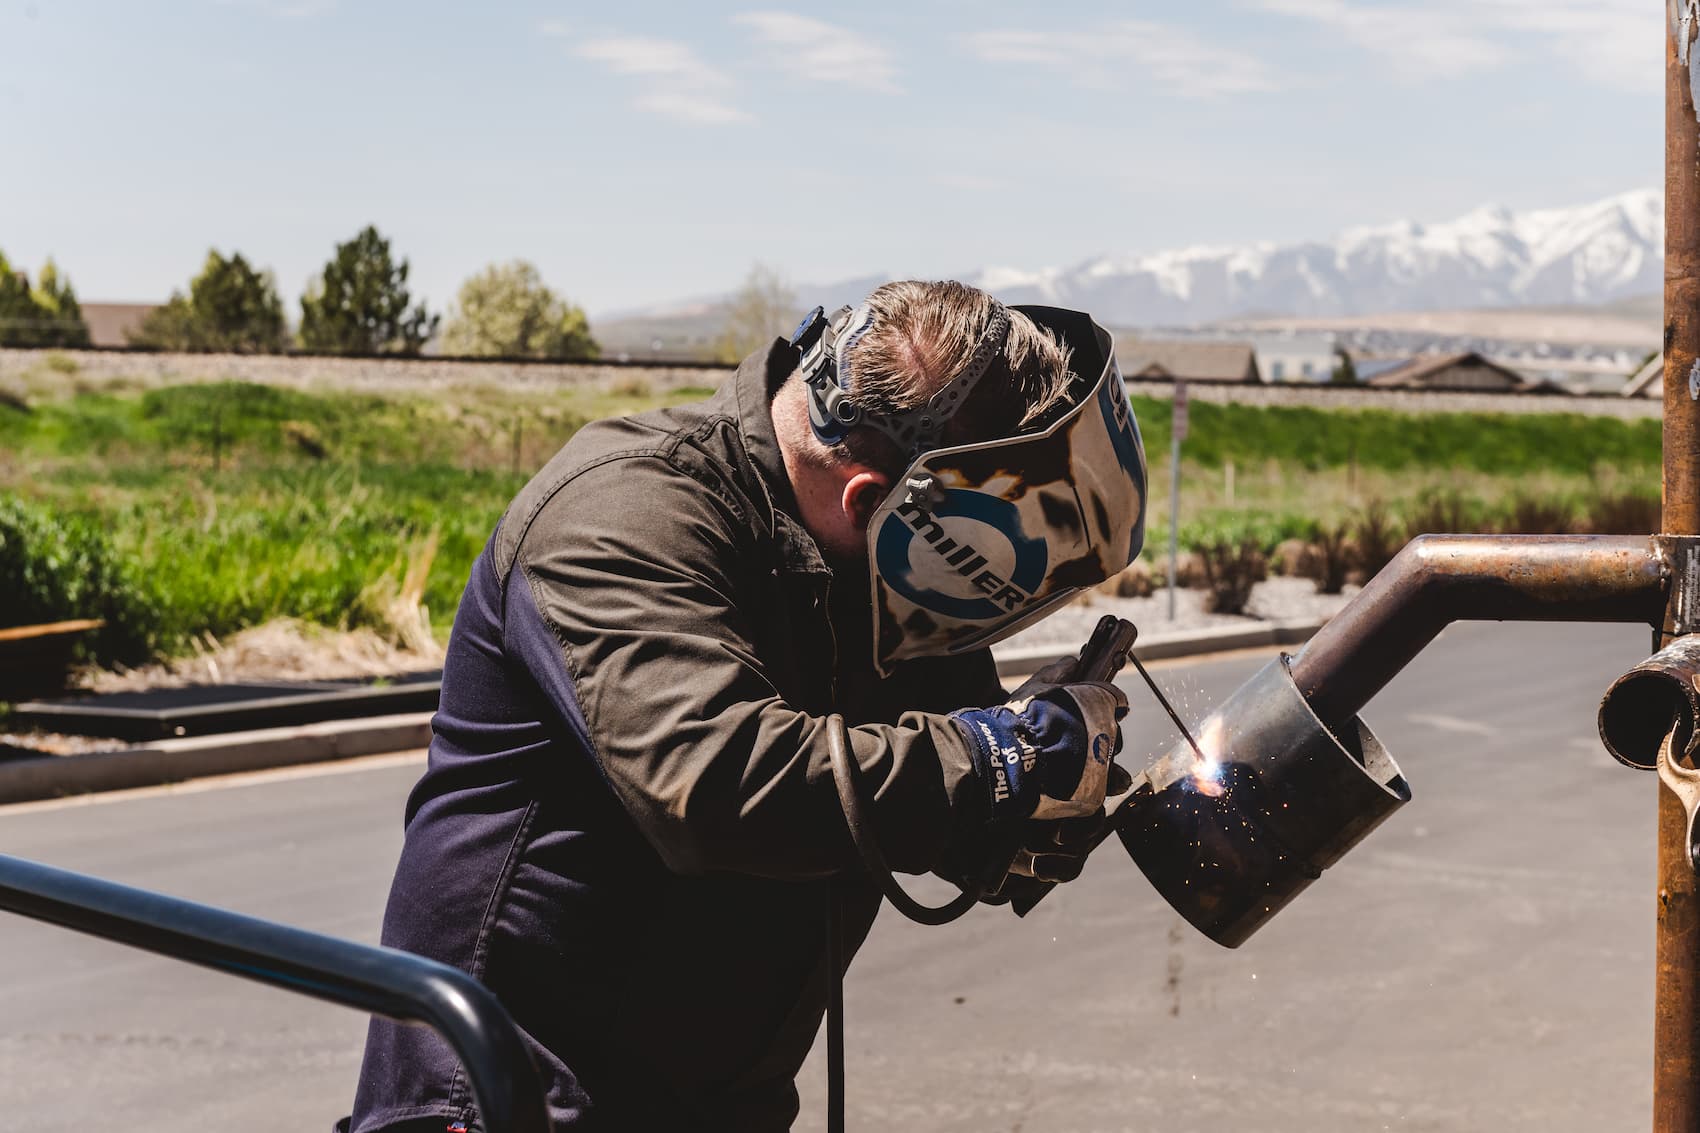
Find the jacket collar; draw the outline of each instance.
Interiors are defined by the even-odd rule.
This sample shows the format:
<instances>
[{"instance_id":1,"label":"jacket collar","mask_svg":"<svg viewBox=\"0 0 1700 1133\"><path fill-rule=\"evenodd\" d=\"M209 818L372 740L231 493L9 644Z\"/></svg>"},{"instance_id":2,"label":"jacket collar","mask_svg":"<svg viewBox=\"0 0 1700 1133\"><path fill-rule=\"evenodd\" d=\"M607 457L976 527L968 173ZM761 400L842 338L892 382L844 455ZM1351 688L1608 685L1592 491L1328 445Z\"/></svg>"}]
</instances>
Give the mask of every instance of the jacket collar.
<instances>
[{"instance_id":1,"label":"jacket collar","mask_svg":"<svg viewBox=\"0 0 1700 1133\"><path fill-rule=\"evenodd\" d=\"M773 528L785 568L795 572L830 572L817 544L800 522L794 492L785 468L772 418L771 404L774 394L797 367L797 352L783 340L775 339L768 348L753 353L741 363L729 384L742 444L771 504Z\"/></svg>"}]
</instances>

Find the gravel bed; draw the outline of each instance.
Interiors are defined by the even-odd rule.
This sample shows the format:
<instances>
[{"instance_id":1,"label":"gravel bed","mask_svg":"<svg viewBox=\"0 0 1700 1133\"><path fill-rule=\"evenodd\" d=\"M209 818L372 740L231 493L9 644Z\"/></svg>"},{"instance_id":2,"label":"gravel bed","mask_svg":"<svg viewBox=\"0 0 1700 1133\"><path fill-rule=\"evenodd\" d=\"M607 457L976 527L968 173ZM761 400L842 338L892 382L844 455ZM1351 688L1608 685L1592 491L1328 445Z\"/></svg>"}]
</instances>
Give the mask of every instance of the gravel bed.
<instances>
[{"instance_id":1,"label":"gravel bed","mask_svg":"<svg viewBox=\"0 0 1700 1133\"><path fill-rule=\"evenodd\" d=\"M1204 610L1205 590L1181 588L1175 593L1175 618L1168 617L1169 591L1161 587L1149 598L1120 598L1094 590L1031 627L1005 640L998 649L1054 647L1074 648L1084 643L1099 618L1108 613L1131 620L1145 635L1206 628L1254 625L1258 622L1328 618L1340 609L1358 589L1349 585L1341 595L1319 595L1310 579L1279 577L1255 584L1246 615L1224 615Z\"/></svg>"},{"instance_id":2,"label":"gravel bed","mask_svg":"<svg viewBox=\"0 0 1700 1133\"><path fill-rule=\"evenodd\" d=\"M10 758L42 756L73 756L100 752L128 750L140 745L117 739L56 733L36 732L20 733L0 731L0 761Z\"/></svg>"}]
</instances>

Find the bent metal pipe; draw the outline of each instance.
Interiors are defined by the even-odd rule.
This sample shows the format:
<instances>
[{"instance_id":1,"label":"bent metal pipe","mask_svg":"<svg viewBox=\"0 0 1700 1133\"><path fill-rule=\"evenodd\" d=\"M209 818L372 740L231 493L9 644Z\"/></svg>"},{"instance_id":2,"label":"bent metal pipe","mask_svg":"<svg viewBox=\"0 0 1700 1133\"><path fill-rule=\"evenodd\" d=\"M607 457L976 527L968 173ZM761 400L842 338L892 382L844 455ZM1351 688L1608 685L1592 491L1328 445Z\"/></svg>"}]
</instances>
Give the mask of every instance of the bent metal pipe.
<instances>
[{"instance_id":1,"label":"bent metal pipe","mask_svg":"<svg viewBox=\"0 0 1700 1133\"><path fill-rule=\"evenodd\" d=\"M1346 607L1315 635L1295 660L1292 677L1318 717L1331 724L1351 718L1449 624L1456 620L1581 621L1641 623L1656 627L1663 616L1667 589L1667 568L1652 538L1642 536L1424 535L1413 539Z\"/></svg>"}]
</instances>

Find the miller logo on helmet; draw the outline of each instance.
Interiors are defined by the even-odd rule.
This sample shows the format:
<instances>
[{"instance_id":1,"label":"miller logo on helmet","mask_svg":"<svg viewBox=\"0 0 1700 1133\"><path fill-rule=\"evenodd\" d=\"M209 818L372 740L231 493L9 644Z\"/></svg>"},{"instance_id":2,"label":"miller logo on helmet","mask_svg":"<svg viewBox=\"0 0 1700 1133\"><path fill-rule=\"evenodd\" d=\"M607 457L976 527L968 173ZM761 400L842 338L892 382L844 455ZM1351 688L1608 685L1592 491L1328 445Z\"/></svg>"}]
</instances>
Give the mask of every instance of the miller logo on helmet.
<instances>
[{"instance_id":1,"label":"miller logo on helmet","mask_svg":"<svg viewBox=\"0 0 1700 1133\"><path fill-rule=\"evenodd\" d=\"M1024 535L1019 510L1008 500L973 490L955 489L945 492L943 502L929 510L914 502L905 502L889 513L880 529L875 548L878 571L890 587L916 606L948 617L970 621L1001 619L1027 604L1046 573L1048 557L1046 540Z\"/></svg>"}]
</instances>

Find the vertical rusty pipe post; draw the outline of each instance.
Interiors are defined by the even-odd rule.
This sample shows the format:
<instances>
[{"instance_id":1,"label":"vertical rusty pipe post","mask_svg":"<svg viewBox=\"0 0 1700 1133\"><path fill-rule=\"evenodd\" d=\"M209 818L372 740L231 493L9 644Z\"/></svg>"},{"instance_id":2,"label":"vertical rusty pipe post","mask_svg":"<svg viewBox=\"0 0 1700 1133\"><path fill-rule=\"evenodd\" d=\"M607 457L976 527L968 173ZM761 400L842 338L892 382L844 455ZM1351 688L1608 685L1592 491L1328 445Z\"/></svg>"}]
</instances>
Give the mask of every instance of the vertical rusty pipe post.
<instances>
[{"instance_id":1,"label":"vertical rusty pipe post","mask_svg":"<svg viewBox=\"0 0 1700 1133\"><path fill-rule=\"evenodd\" d=\"M1662 0L1666 18L1666 251L1664 309L1663 533L1679 535L1700 534L1700 120L1697 116L1691 75L1700 70L1700 0ZM1700 1133L1700 881L1689 862L1686 815L1679 799L1661 782L1658 787L1658 900L1656 950L1654 1108L1654 1133ZM1677 597L1685 587L1673 584L1661 644L1677 629Z\"/></svg>"}]
</instances>

